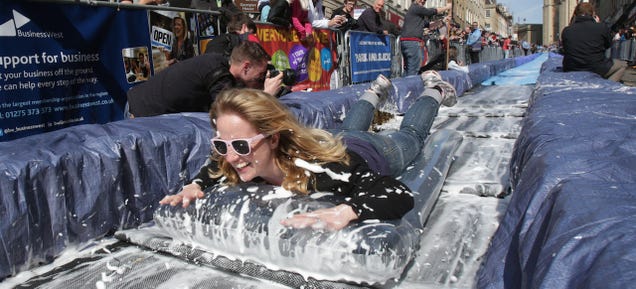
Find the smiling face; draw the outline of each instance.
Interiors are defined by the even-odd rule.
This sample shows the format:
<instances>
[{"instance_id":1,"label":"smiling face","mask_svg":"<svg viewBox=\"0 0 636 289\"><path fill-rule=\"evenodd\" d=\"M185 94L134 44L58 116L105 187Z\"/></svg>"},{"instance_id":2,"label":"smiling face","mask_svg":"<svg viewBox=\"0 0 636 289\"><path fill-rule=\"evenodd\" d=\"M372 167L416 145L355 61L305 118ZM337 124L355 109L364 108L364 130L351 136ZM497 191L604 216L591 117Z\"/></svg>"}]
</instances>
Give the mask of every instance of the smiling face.
<instances>
[{"instance_id":1,"label":"smiling face","mask_svg":"<svg viewBox=\"0 0 636 289\"><path fill-rule=\"evenodd\" d=\"M185 24L183 19L178 17L173 19L173 30L174 34L178 37L183 37L185 34Z\"/></svg>"},{"instance_id":2,"label":"smiling face","mask_svg":"<svg viewBox=\"0 0 636 289\"><path fill-rule=\"evenodd\" d=\"M378 13L382 10L385 3L385 1L383 0L376 0L373 5L373 10L377 13Z\"/></svg>"},{"instance_id":3,"label":"smiling face","mask_svg":"<svg viewBox=\"0 0 636 289\"><path fill-rule=\"evenodd\" d=\"M351 13L353 10L355 6L355 0L346 0L344 3L344 7L343 11L347 13Z\"/></svg>"},{"instance_id":4,"label":"smiling face","mask_svg":"<svg viewBox=\"0 0 636 289\"><path fill-rule=\"evenodd\" d=\"M259 176L271 184L278 185L282 182L281 171L276 165L275 160L275 151L278 146L278 136L276 135L255 141L251 143L251 152L246 155L240 155L235 152L232 147L228 147L227 153L224 157L225 159L237 173L242 181L247 182ZM255 126L238 114L233 112L225 112L218 115L216 119L217 137L224 140L229 141L236 139L246 139L251 138L261 133L257 130Z\"/></svg>"}]
</instances>

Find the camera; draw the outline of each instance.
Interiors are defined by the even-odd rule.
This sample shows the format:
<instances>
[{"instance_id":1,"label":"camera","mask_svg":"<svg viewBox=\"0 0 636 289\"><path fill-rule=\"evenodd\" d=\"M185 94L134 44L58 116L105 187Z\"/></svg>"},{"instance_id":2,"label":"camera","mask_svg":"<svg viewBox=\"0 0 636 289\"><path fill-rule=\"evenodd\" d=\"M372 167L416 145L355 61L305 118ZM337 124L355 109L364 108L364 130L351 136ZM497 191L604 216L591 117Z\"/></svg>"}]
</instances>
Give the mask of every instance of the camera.
<instances>
[{"instance_id":1,"label":"camera","mask_svg":"<svg viewBox=\"0 0 636 289\"><path fill-rule=\"evenodd\" d=\"M269 64L268 66L269 74L270 72L270 77L276 77L279 73L283 73L282 81L284 85L289 86L293 86L297 81L297 74L295 70L289 69L285 69L281 71L276 69L273 65Z\"/></svg>"}]
</instances>

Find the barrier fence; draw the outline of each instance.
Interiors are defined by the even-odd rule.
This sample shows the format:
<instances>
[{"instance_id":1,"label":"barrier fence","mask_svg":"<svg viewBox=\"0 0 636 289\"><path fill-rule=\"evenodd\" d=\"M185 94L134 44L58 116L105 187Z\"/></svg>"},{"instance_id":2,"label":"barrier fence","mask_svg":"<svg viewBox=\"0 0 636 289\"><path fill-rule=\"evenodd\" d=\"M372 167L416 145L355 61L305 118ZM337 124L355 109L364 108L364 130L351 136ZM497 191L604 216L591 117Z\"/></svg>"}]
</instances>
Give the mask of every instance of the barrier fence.
<instances>
[{"instance_id":1,"label":"barrier fence","mask_svg":"<svg viewBox=\"0 0 636 289\"><path fill-rule=\"evenodd\" d=\"M614 41L611 50L611 54L612 58L628 61L634 61L636 58L636 39L629 39L631 40Z\"/></svg>"}]
</instances>

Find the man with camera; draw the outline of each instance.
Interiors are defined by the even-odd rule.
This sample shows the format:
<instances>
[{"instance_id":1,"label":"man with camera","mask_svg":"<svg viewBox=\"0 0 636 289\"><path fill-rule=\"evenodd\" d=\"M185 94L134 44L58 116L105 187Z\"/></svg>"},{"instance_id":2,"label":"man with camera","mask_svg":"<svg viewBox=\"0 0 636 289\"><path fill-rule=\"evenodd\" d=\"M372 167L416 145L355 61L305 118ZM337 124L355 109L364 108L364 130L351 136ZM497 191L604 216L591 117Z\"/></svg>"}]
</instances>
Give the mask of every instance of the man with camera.
<instances>
[{"instance_id":1,"label":"man with camera","mask_svg":"<svg viewBox=\"0 0 636 289\"><path fill-rule=\"evenodd\" d=\"M224 55L215 53L203 54L177 63L156 74L148 80L130 89L127 94L129 106L126 113L131 117L141 117L182 112L208 112L211 104L219 92L227 88L242 87L260 89L272 95L277 95L281 87L283 74L273 77L269 77L268 62L271 58L264 49L257 43L246 41L235 48L232 52L229 63Z\"/></svg>"}]
</instances>

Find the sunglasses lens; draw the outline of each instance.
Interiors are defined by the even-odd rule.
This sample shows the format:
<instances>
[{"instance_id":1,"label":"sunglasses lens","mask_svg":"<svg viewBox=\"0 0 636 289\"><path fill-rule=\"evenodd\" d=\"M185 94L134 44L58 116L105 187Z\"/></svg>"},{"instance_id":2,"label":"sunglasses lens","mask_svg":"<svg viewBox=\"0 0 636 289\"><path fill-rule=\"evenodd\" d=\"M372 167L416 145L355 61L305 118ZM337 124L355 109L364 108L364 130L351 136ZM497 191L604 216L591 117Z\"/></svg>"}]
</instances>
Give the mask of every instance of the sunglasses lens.
<instances>
[{"instance_id":1,"label":"sunglasses lens","mask_svg":"<svg viewBox=\"0 0 636 289\"><path fill-rule=\"evenodd\" d=\"M219 154L223 155L227 154L227 148L226 144L222 141L214 140L213 143L215 149Z\"/></svg>"},{"instance_id":2,"label":"sunglasses lens","mask_svg":"<svg viewBox=\"0 0 636 289\"><path fill-rule=\"evenodd\" d=\"M246 155L250 153L250 149L248 141L244 140L236 140L232 141L232 146L235 152L241 155Z\"/></svg>"}]
</instances>

